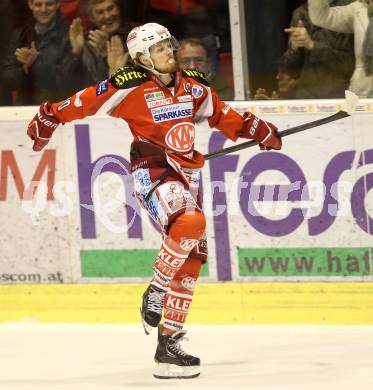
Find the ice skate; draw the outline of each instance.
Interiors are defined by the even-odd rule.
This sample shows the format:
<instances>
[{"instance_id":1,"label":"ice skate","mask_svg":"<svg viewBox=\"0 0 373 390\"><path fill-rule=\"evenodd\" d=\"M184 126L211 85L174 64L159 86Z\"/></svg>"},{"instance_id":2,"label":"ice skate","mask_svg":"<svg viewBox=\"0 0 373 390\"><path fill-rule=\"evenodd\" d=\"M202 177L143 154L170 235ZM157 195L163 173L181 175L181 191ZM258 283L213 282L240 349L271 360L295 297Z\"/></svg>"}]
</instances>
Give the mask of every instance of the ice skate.
<instances>
[{"instance_id":1,"label":"ice skate","mask_svg":"<svg viewBox=\"0 0 373 390\"><path fill-rule=\"evenodd\" d=\"M200 358L188 354L181 348L180 343L185 337L186 331L178 331L172 335L162 335L158 329L158 344L155 356L156 367L153 376L159 379L171 379L175 378L184 379L194 378L200 375Z\"/></svg>"},{"instance_id":2,"label":"ice skate","mask_svg":"<svg viewBox=\"0 0 373 390\"><path fill-rule=\"evenodd\" d=\"M142 305L140 309L141 316L144 330L147 335L150 334L151 330L159 325L162 316L163 304L167 291L150 284L147 289L143 294Z\"/></svg>"}]
</instances>

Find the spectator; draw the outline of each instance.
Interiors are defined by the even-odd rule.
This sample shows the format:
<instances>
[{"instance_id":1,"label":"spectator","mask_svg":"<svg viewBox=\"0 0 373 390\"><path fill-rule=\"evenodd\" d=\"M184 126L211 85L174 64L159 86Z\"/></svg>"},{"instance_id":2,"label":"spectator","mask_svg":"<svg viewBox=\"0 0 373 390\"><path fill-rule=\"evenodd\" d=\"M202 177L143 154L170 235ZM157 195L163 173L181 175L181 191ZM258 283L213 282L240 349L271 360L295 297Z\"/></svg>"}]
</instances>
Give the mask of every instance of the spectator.
<instances>
[{"instance_id":1,"label":"spectator","mask_svg":"<svg viewBox=\"0 0 373 390\"><path fill-rule=\"evenodd\" d=\"M181 69L194 69L205 73L210 84L216 91L221 100L234 100L234 90L232 86L223 75L217 75L212 72L211 65L211 61L208 57L208 50L203 41L197 38L191 38L180 41L180 47L177 53L177 61Z\"/></svg>"},{"instance_id":2,"label":"spectator","mask_svg":"<svg viewBox=\"0 0 373 390\"><path fill-rule=\"evenodd\" d=\"M132 27L130 23L125 22L121 16L118 0L85 0L85 11L95 27L86 34L84 32L82 23L80 18L74 19L70 27L70 40L73 52L79 59L85 75L88 76L85 81L86 86L98 82L109 77L117 69L125 65L128 59L128 53L125 42L127 36L129 31Z\"/></svg>"},{"instance_id":3,"label":"spectator","mask_svg":"<svg viewBox=\"0 0 373 390\"><path fill-rule=\"evenodd\" d=\"M307 1L296 9L293 13L290 28L284 29L289 35L289 47L284 55L285 61L297 64L300 74L297 90L296 97L301 99L334 98L339 98L344 96L344 92L348 85L353 69L353 35L334 32L318 27L311 23L308 12L307 5ZM337 0L330 3L337 4L345 0Z\"/></svg>"},{"instance_id":4,"label":"spectator","mask_svg":"<svg viewBox=\"0 0 373 390\"><path fill-rule=\"evenodd\" d=\"M219 60L219 52L221 44L220 28L222 24L218 17L218 12L224 10L228 13L228 9L226 0L150 0L146 2L147 8L145 14L145 20L150 22L157 21L157 23L174 26L174 34L179 41L191 37L197 37L202 40L208 49L208 56L210 60L210 66L215 74L217 72ZM225 19L229 26L229 17Z\"/></svg>"},{"instance_id":5,"label":"spectator","mask_svg":"<svg viewBox=\"0 0 373 390\"><path fill-rule=\"evenodd\" d=\"M278 89L274 91L269 95L266 89L262 88L259 88L254 96L254 100L279 100L283 99L287 100L296 98L297 86L298 85L299 73L298 69L290 64L286 63L286 62L283 58L280 62L278 70L276 77Z\"/></svg>"},{"instance_id":6,"label":"spectator","mask_svg":"<svg viewBox=\"0 0 373 390\"><path fill-rule=\"evenodd\" d=\"M289 25L291 12L300 4L300 0L244 0L245 13L244 18L246 25L246 36L248 67L250 83L250 96L260 87L264 87L268 90L272 90L277 88L277 83L274 76L277 74L279 59L287 49L287 40L285 34L281 34L280 31Z\"/></svg>"},{"instance_id":7,"label":"spectator","mask_svg":"<svg viewBox=\"0 0 373 390\"><path fill-rule=\"evenodd\" d=\"M373 2L370 0L359 0L342 7L336 7L330 8L328 0L309 0L309 12L313 23L335 31L347 33L354 33L354 47L356 60L353 74L350 81L349 89L357 94L361 98L373 98Z\"/></svg>"},{"instance_id":8,"label":"spectator","mask_svg":"<svg viewBox=\"0 0 373 390\"><path fill-rule=\"evenodd\" d=\"M33 17L30 22L15 30L12 35L2 71L2 84L9 90L14 91L16 95L15 104L24 105L40 104L43 100L61 99L69 95L76 86L70 72L70 64L72 57L68 37L68 31L58 14L59 0L29 0L28 4ZM66 82L67 78L71 82Z\"/></svg>"}]
</instances>

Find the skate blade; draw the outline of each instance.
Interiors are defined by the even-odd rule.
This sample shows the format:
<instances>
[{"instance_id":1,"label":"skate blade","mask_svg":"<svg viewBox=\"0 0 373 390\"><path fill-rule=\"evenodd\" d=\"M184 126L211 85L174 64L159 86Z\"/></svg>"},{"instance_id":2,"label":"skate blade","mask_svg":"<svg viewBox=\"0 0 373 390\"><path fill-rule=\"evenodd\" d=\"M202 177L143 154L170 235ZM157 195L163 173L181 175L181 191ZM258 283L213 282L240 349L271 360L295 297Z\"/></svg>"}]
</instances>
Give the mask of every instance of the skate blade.
<instances>
[{"instance_id":1,"label":"skate blade","mask_svg":"<svg viewBox=\"0 0 373 390\"><path fill-rule=\"evenodd\" d=\"M200 375L200 366L178 366L173 364L163 363L157 363L154 371L153 376L158 379L189 379L197 377Z\"/></svg>"},{"instance_id":2,"label":"skate blade","mask_svg":"<svg viewBox=\"0 0 373 390\"><path fill-rule=\"evenodd\" d=\"M143 317L142 318L141 309L140 307L140 312L142 323L144 330L145 334L148 335L149 335L154 328L155 327L153 327L146 322L145 321Z\"/></svg>"}]
</instances>

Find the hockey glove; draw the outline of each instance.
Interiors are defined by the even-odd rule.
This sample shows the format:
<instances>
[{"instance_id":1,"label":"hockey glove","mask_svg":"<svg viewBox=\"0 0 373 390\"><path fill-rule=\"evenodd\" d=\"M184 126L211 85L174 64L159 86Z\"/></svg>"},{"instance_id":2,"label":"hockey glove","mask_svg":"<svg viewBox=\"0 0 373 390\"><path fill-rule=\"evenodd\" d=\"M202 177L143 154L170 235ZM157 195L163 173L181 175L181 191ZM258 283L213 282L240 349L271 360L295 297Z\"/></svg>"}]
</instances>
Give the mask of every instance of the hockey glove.
<instances>
[{"instance_id":1,"label":"hockey glove","mask_svg":"<svg viewBox=\"0 0 373 390\"><path fill-rule=\"evenodd\" d=\"M278 130L276 126L271 123L258 118L253 114L249 112L245 112L243 116L244 120L241 137L245 138L249 138L253 139L259 143L260 149L265 150L272 150L270 149L280 150L282 146L282 141L280 137L276 134Z\"/></svg>"},{"instance_id":2,"label":"hockey glove","mask_svg":"<svg viewBox=\"0 0 373 390\"><path fill-rule=\"evenodd\" d=\"M60 121L50 112L51 102L43 102L40 106L38 112L31 121L28 126L27 131L27 135L34 141L33 148L34 151L39 151L43 149L48 143L53 133L60 123Z\"/></svg>"}]
</instances>

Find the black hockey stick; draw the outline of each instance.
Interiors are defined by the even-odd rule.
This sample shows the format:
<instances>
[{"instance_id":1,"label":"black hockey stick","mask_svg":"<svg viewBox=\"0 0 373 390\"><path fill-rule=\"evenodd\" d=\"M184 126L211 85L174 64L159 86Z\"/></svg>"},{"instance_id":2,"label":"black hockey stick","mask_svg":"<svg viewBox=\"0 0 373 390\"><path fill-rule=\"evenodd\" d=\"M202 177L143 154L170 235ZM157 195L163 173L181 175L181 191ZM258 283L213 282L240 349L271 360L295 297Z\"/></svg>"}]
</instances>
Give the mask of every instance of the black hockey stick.
<instances>
[{"instance_id":1,"label":"black hockey stick","mask_svg":"<svg viewBox=\"0 0 373 390\"><path fill-rule=\"evenodd\" d=\"M282 138L287 136L313 128L345 118L350 116L354 110L358 102L358 96L349 91L346 91L346 98L341 111L324 118L293 127L277 133L278 136ZM252 140L235 145L204 155L205 160L209 160L218 157L244 149L252 147L259 144L257 141ZM163 174L159 176L159 177L150 190L145 199L147 201L157 187L161 184L168 174L172 171L173 167L168 167Z\"/></svg>"},{"instance_id":2,"label":"black hockey stick","mask_svg":"<svg viewBox=\"0 0 373 390\"><path fill-rule=\"evenodd\" d=\"M354 93L347 90L345 93L345 100L341 110L336 113L324 118L293 127L276 134L281 138L287 136L332 122L341 119L348 117L354 111L356 106L358 102L358 96ZM230 153L247 148L258 145L258 142L253 140L242 143L222 149L221 150L204 155L205 160L208 160Z\"/></svg>"},{"instance_id":3,"label":"black hockey stick","mask_svg":"<svg viewBox=\"0 0 373 390\"><path fill-rule=\"evenodd\" d=\"M280 138L284 137L300 132L332 122L347 117L351 115L345 111L339 111L331 116L314 121L299 125L277 133ZM237 151L255 146L259 144L257 141L251 140L246 142L235 145L204 155L205 160L209 160L218 157Z\"/></svg>"}]
</instances>

